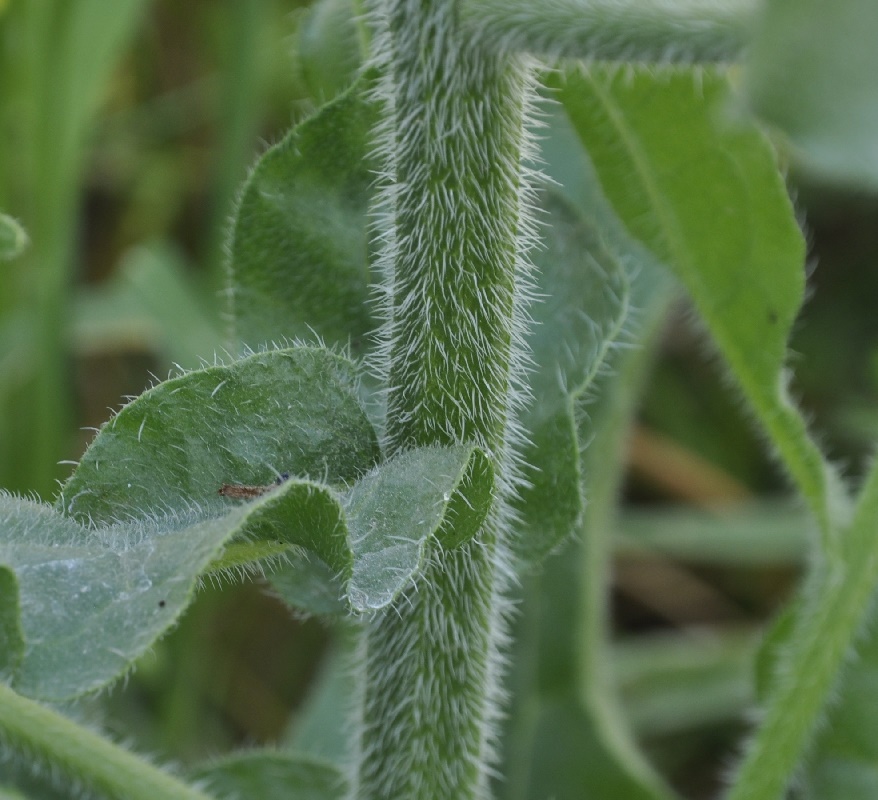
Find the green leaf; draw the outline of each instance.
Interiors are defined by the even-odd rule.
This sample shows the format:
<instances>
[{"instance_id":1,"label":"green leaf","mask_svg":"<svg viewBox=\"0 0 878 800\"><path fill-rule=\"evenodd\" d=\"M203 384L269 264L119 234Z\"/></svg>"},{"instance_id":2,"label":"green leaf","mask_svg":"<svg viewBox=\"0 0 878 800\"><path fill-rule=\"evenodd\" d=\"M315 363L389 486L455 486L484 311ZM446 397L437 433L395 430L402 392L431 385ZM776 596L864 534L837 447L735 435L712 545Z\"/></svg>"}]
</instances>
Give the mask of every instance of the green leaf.
<instances>
[{"instance_id":1,"label":"green leaf","mask_svg":"<svg viewBox=\"0 0 878 800\"><path fill-rule=\"evenodd\" d=\"M326 342L359 347L364 336L374 328L367 301L370 281L368 261L367 206L375 168L369 159L371 130L377 119L377 108L366 99L371 77L364 74L354 86L291 131L286 138L265 153L246 182L236 216L231 244L233 307L239 337L252 346L285 337L320 335Z\"/></svg>"},{"instance_id":2,"label":"green leaf","mask_svg":"<svg viewBox=\"0 0 878 800\"><path fill-rule=\"evenodd\" d=\"M335 763L349 763L353 739L350 721L350 710L354 707L357 690L357 682L352 666L358 646L359 631L355 625L339 626L336 644L324 658L317 679L311 684L308 696L292 717L283 738L283 746L291 752L325 759Z\"/></svg>"},{"instance_id":3,"label":"green leaf","mask_svg":"<svg viewBox=\"0 0 878 800\"><path fill-rule=\"evenodd\" d=\"M530 341L535 367L529 381L535 398L522 418L531 443L524 451L525 476L530 484L520 492L517 505L521 526L516 550L526 561L536 562L576 529L583 511L582 480L576 414L580 404L619 333L627 313L628 279L621 264L602 242L597 230L564 196L551 190L544 193L543 208L548 214L543 247L535 255L541 300L532 306L534 322Z\"/></svg>"},{"instance_id":4,"label":"green leaf","mask_svg":"<svg viewBox=\"0 0 878 800\"><path fill-rule=\"evenodd\" d=\"M236 509L220 519L199 520L191 514L119 524L91 531L47 506L3 494L0 499L0 560L14 571L19 585L21 624L25 644L24 655L12 686L18 692L45 700L60 701L100 688L126 672L132 664L174 622L190 600L199 575L246 519L248 509Z\"/></svg>"},{"instance_id":5,"label":"green leaf","mask_svg":"<svg viewBox=\"0 0 878 800\"><path fill-rule=\"evenodd\" d=\"M0 681L10 681L17 673L24 651L24 641L20 618L19 591L17 579L15 574L10 567L0 564Z\"/></svg>"},{"instance_id":6,"label":"green leaf","mask_svg":"<svg viewBox=\"0 0 878 800\"><path fill-rule=\"evenodd\" d=\"M305 11L298 32L298 58L305 83L312 98L321 104L332 99L351 83L361 63L363 44L360 39L357 25L355 4L353 0L320 0Z\"/></svg>"},{"instance_id":7,"label":"green leaf","mask_svg":"<svg viewBox=\"0 0 878 800\"><path fill-rule=\"evenodd\" d=\"M12 260L21 254L27 246L28 242L28 237L23 227L13 218L0 212L0 262Z\"/></svg>"},{"instance_id":8,"label":"green leaf","mask_svg":"<svg viewBox=\"0 0 878 800\"><path fill-rule=\"evenodd\" d=\"M204 783L213 794L220 797L258 798L262 800L284 800L293 796L298 800L340 800L347 795L346 781L340 770L324 761L287 753L265 750L255 750L225 757L193 771L192 778Z\"/></svg>"},{"instance_id":9,"label":"green leaf","mask_svg":"<svg viewBox=\"0 0 878 800\"><path fill-rule=\"evenodd\" d=\"M801 782L802 796L808 800L822 800L826 798L843 798L847 800L870 800L878 795L878 728L874 712L878 698L878 636L871 630L866 638L858 647L858 658L848 665L833 704L810 752Z\"/></svg>"},{"instance_id":10,"label":"green leaf","mask_svg":"<svg viewBox=\"0 0 878 800\"><path fill-rule=\"evenodd\" d=\"M775 628L776 640L784 650L774 655L779 665L759 727L737 772L737 778L729 795L730 800L766 800L780 796L798 771L825 714L832 716L830 703L845 679L858 678L854 664L858 643L870 651L874 618L875 588L878 583L878 544L875 533L878 516L878 469L874 463L860 493L852 523L843 531L841 559L820 562L807 576L791 619ZM782 642L786 626L792 626L786 641Z\"/></svg>"},{"instance_id":11,"label":"green leaf","mask_svg":"<svg viewBox=\"0 0 878 800\"><path fill-rule=\"evenodd\" d=\"M611 352L608 367L588 392L590 403L580 397L575 412L577 450L581 453L581 477L588 502L577 533L582 542L570 541L560 554L551 555L538 573L526 578L524 600L516 639L519 656L513 681L514 699L507 727L505 749L507 780L496 791L507 800L547 796L530 774L551 772L551 784L560 790L578 784L583 759L595 759L602 765L593 772L595 783L580 784L570 797L581 797L584 791L603 798L605 785L629 787L621 796L665 800L671 795L637 750L628 731L607 672L610 656L606 639L611 520L610 511L616 504L622 448L647 362L648 349L671 298L668 277L652 255L626 232L602 193L593 168L565 114L554 113L542 134L542 150L547 174L586 220L601 231L601 241L628 269L633 305L640 310L629 322L625 340L637 345ZM552 750L557 738L552 726L556 720L575 737L568 748ZM560 705L570 708L564 719L553 719Z\"/></svg>"},{"instance_id":12,"label":"green leaf","mask_svg":"<svg viewBox=\"0 0 878 800\"><path fill-rule=\"evenodd\" d=\"M804 285L804 243L769 143L754 127L723 124L721 115L728 96L726 81L713 71L656 73L644 70L607 73L597 68L587 73L574 70L555 80L559 98L598 172L604 190L629 230L673 270L684 283L728 363L828 538L836 525L847 517L846 497L834 472L809 436L803 419L788 397L784 369L787 338L802 301Z\"/></svg>"},{"instance_id":13,"label":"green leaf","mask_svg":"<svg viewBox=\"0 0 878 800\"><path fill-rule=\"evenodd\" d=\"M370 472L339 497L338 517L322 527L302 525L301 534L286 532L289 540L305 548L321 560L342 583L348 604L354 610L360 612L386 607L414 579L424 566L434 537L442 548L452 548L470 540L478 530L489 509L493 490L493 472L487 455L476 447L462 445L448 448L430 447L405 452ZM293 585L285 571L281 571L282 580L271 579L275 588L290 604L301 602L301 587ZM272 494L278 501L288 491L285 484ZM289 586L295 594L288 597L284 592Z\"/></svg>"},{"instance_id":14,"label":"green leaf","mask_svg":"<svg viewBox=\"0 0 878 800\"><path fill-rule=\"evenodd\" d=\"M592 719L572 697L549 698L542 705L535 721L533 767L529 777L527 799L534 800L551 797L560 800L576 800L583 797L616 798L627 800L654 800L658 795L648 789L622 768L613 752L595 727Z\"/></svg>"},{"instance_id":15,"label":"green leaf","mask_svg":"<svg viewBox=\"0 0 878 800\"><path fill-rule=\"evenodd\" d=\"M756 35L747 52L746 93L751 107L764 119L782 129L800 150L806 165L829 178L872 189L878 187L878 84L874 79L878 71L878 5L870 0L770 0L765 3Z\"/></svg>"},{"instance_id":16,"label":"green leaf","mask_svg":"<svg viewBox=\"0 0 878 800\"><path fill-rule=\"evenodd\" d=\"M352 481L378 461L379 451L374 430L356 400L357 380L353 363L322 348L299 347L258 353L226 365L206 367L163 382L125 406L116 416L103 425L62 492L58 507L73 518L104 524L129 515L158 514L195 505L205 514L219 514L228 508L231 501L217 494L222 484L269 485L280 473L314 477L332 485Z\"/></svg>"}]
</instances>

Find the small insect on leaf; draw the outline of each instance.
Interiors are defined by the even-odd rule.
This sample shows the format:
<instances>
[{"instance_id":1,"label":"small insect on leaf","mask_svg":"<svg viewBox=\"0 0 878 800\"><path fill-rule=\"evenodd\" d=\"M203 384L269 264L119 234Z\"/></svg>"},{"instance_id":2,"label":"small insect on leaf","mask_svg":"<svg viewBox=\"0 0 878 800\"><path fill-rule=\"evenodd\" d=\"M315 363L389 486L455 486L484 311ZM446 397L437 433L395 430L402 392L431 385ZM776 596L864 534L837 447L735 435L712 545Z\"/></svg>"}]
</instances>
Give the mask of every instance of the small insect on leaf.
<instances>
[{"instance_id":1,"label":"small insect on leaf","mask_svg":"<svg viewBox=\"0 0 878 800\"><path fill-rule=\"evenodd\" d=\"M252 499L263 495L280 485L284 482L289 479L289 473L284 472L280 474L272 484L264 485L230 484L223 483L218 491L219 495L235 499Z\"/></svg>"}]
</instances>

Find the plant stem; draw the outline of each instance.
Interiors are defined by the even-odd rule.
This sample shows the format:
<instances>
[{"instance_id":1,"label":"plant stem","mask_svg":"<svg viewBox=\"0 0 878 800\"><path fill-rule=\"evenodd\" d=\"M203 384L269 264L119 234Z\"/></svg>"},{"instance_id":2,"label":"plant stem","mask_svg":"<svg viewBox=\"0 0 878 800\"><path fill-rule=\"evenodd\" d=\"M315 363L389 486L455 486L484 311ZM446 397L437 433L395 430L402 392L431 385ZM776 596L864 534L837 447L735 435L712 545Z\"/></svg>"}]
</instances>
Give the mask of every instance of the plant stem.
<instances>
[{"instance_id":1,"label":"plant stem","mask_svg":"<svg viewBox=\"0 0 878 800\"><path fill-rule=\"evenodd\" d=\"M530 0L464 0L460 14L466 24L482 32L488 39L502 42L505 48L528 51L539 55L584 59L653 62L721 62L737 60L747 40L756 7L754 0L555 0L534 3Z\"/></svg>"},{"instance_id":2,"label":"plant stem","mask_svg":"<svg viewBox=\"0 0 878 800\"><path fill-rule=\"evenodd\" d=\"M528 75L521 61L480 51L460 29L455 0L391 0L384 5L387 112L381 150L388 170L385 266L387 293L384 350L388 388L387 441L391 453L413 446L475 441L491 453L500 477L500 499L477 541L453 551L437 553L421 578L393 608L370 621L365 636L366 666L358 772L353 782L359 800L411 797L462 799L487 796L487 763L491 754L491 727L496 714L498 642L502 626L502 590L496 568L505 551L503 496L510 484L507 441L518 356L524 258L521 251L529 227L522 220L524 189L521 164Z\"/></svg>"},{"instance_id":3,"label":"plant stem","mask_svg":"<svg viewBox=\"0 0 878 800\"><path fill-rule=\"evenodd\" d=\"M811 580L797 614L798 624L785 654L768 707L728 795L728 800L775 800L781 796L802 759L845 665L850 659L857 637L873 614L875 587L878 583L878 549L874 534L874 521L878 516L878 470L874 466L860 497L853 522L842 538L843 562L831 561Z\"/></svg>"},{"instance_id":4,"label":"plant stem","mask_svg":"<svg viewBox=\"0 0 878 800\"><path fill-rule=\"evenodd\" d=\"M29 759L36 758L64 771L76 781L108 797L124 800L210 800L210 796L193 788L128 751L48 708L15 692L0 681L0 739L6 747L26 753Z\"/></svg>"}]
</instances>

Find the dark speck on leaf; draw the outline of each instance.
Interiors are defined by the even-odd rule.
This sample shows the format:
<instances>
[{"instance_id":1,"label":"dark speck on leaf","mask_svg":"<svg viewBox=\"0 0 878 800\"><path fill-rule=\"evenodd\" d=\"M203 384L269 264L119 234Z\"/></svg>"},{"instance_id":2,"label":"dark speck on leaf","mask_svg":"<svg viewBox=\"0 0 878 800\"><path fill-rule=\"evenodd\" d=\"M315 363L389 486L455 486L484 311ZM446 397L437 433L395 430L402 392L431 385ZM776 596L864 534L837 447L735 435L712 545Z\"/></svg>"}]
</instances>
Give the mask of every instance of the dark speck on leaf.
<instances>
[{"instance_id":1,"label":"dark speck on leaf","mask_svg":"<svg viewBox=\"0 0 878 800\"><path fill-rule=\"evenodd\" d=\"M769 310L768 315L768 319L769 323L773 324L777 323L778 319L777 313L773 310Z\"/></svg>"}]
</instances>

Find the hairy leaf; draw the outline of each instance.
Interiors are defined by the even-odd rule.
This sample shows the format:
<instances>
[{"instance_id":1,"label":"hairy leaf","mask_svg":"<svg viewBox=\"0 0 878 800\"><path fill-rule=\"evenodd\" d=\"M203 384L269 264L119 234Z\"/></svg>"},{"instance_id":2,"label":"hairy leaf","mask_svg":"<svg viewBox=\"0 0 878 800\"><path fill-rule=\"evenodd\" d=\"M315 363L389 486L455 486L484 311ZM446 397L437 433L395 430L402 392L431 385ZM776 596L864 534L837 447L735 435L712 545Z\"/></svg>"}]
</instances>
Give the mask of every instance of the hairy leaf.
<instances>
[{"instance_id":1,"label":"hairy leaf","mask_svg":"<svg viewBox=\"0 0 878 800\"><path fill-rule=\"evenodd\" d=\"M583 510L582 481L576 411L620 331L627 312L628 279L619 260L608 249L591 223L557 191L546 191L543 204L548 220L545 230L545 246L535 254L541 300L533 305L534 324L530 340L535 368L529 377L534 399L522 419L531 440L524 453L525 475L530 485L521 490L517 503L521 524L517 552L528 561L538 561L558 543L576 529Z\"/></svg>"},{"instance_id":2,"label":"hairy leaf","mask_svg":"<svg viewBox=\"0 0 878 800\"><path fill-rule=\"evenodd\" d=\"M100 688L130 669L132 662L171 626L188 603L200 572L219 552L224 541L237 531L248 511L239 508L219 519L199 520L190 514L125 523L90 531L46 506L4 494L0 499L0 561L14 571L19 585L21 628L24 638L24 654L12 686L23 694L56 702Z\"/></svg>"},{"instance_id":3,"label":"hairy leaf","mask_svg":"<svg viewBox=\"0 0 878 800\"><path fill-rule=\"evenodd\" d=\"M365 97L371 77L364 75L353 87L296 127L279 143L264 154L246 182L236 216L231 244L233 308L239 337L252 346L285 337L317 335L331 343L350 345L356 350L373 326L367 301L370 281L368 262L367 211L369 189L376 177L368 156L370 131L377 118L376 108Z\"/></svg>"},{"instance_id":4,"label":"hairy leaf","mask_svg":"<svg viewBox=\"0 0 878 800\"><path fill-rule=\"evenodd\" d=\"M121 675L172 624L187 605L197 580L234 536L240 565L253 562L267 555L283 556L291 551L312 595L319 591L331 608L305 606L320 612L335 611L342 596L356 612L383 607L407 586L425 563L434 536L441 546L453 547L473 536L482 523L494 485L487 456L472 446L452 448L430 448L409 452L373 471L342 493L310 481L291 479L252 501L224 509L225 513L194 507L172 515L157 514L90 530L49 507L5 495L0 510L0 555L2 588L20 584L24 657L15 676L14 688L29 696L58 701L100 688ZM461 503L471 503L475 512L457 517L453 539L443 532ZM13 631L19 620L12 603L4 604L4 632ZM307 591L296 585L296 601ZM274 547L268 552L260 547L268 542Z\"/></svg>"},{"instance_id":5,"label":"hairy leaf","mask_svg":"<svg viewBox=\"0 0 878 800\"><path fill-rule=\"evenodd\" d=\"M282 473L333 484L354 480L378 461L379 453L375 432L356 400L356 377L353 365L342 357L320 348L298 347L259 353L226 365L206 367L163 382L128 404L102 427L60 495L59 508L79 520L106 523L128 515L180 510L194 505L206 513L228 509L228 499L217 495L222 484L270 485Z\"/></svg>"},{"instance_id":6,"label":"hairy leaf","mask_svg":"<svg viewBox=\"0 0 878 800\"><path fill-rule=\"evenodd\" d=\"M22 658L24 649L24 641L20 621L19 590L16 575L10 567L0 563L0 681L10 681L16 674ZM0 560L2 560L2 549L0 549Z\"/></svg>"},{"instance_id":7,"label":"hairy leaf","mask_svg":"<svg viewBox=\"0 0 878 800\"><path fill-rule=\"evenodd\" d=\"M878 5L870 0L770 0L764 4L754 40L748 51L746 90L751 107L767 121L782 128L800 150L808 166L830 178L873 190L878 184L878 83L874 80L878 70Z\"/></svg>"},{"instance_id":8,"label":"hairy leaf","mask_svg":"<svg viewBox=\"0 0 878 800\"><path fill-rule=\"evenodd\" d=\"M347 795L346 781L341 771L327 762L299 755L267 750L253 750L223 757L195 770L191 777L205 784L212 793L219 797L259 798L259 800L284 800L293 796L298 800L340 800Z\"/></svg>"},{"instance_id":9,"label":"hairy leaf","mask_svg":"<svg viewBox=\"0 0 878 800\"><path fill-rule=\"evenodd\" d=\"M363 45L359 37L354 0L319 0L306 10L299 25L297 54L303 76L311 97L319 103L323 103L333 98L349 85L361 62Z\"/></svg>"},{"instance_id":10,"label":"hairy leaf","mask_svg":"<svg viewBox=\"0 0 878 800\"><path fill-rule=\"evenodd\" d=\"M858 648L858 657L846 667L839 691L811 750L800 786L803 797L809 800L821 800L825 798L844 798L848 800L870 800L878 795L878 731L874 711L878 696L878 637L872 630Z\"/></svg>"},{"instance_id":11,"label":"hairy leaf","mask_svg":"<svg viewBox=\"0 0 878 800\"><path fill-rule=\"evenodd\" d=\"M354 611L365 611L385 607L412 581L424 566L435 536L440 547L453 548L471 539L479 529L489 509L493 490L493 471L486 455L477 448L463 445L449 448L421 448L404 453L376 468L339 496L338 518L333 527L303 526L301 537L292 539L327 565L344 588L347 601ZM302 604L302 587L293 583L283 569L272 581L276 590L292 604ZM326 609L305 606L311 611L322 611ZM298 564L294 568L298 573L303 568ZM282 496L285 486L275 494Z\"/></svg>"},{"instance_id":12,"label":"hairy leaf","mask_svg":"<svg viewBox=\"0 0 878 800\"><path fill-rule=\"evenodd\" d=\"M557 442L573 440L580 463L577 470L587 504L577 523L580 542L570 541L559 554L550 555L539 572L526 578L524 599L516 637L519 655L513 680L514 697L504 744L507 780L496 791L507 800L546 797L541 778L563 797L579 797L583 792L609 798L608 787L626 787L620 796L666 800L671 795L635 748L604 669L610 658L606 636L606 580L611 549L609 511L614 506L618 485L618 466L632 408L647 360L644 347L654 335L669 298L668 279L654 257L628 234L601 193L593 167L564 114L552 114L542 139L545 170L584 219L601 230L600 244L624 264L629 275L632 303L640 312L629 321L626 339L641 345L610 352L608 368L574 405L575 429ZM582 782L584 763L600 766L588 771L592 779ZM562 747L558 745L560 728L572 738Z\"/></svg>"},{"instance_id":13,"label":"hairy leaf","mask_svg":"<svg viewBox=\"0 0 878 800\"><path fill-rule=\"evenodd\" d=\"M698 78L686 71L606 73L596 69L589 72L571 71L556 81L560 99L595 166L605 192L629 230L673 270L685 284L733 372L818 519L826 537L846 512L845 498L836 477L807 432L803 418L788 398L784 374L787 338L802 301L804 285L804 243L769 143L753 126L723 124L720 116L727 97L726 80L711 71L700 71Z\"/></svg>"}]
</instances>

